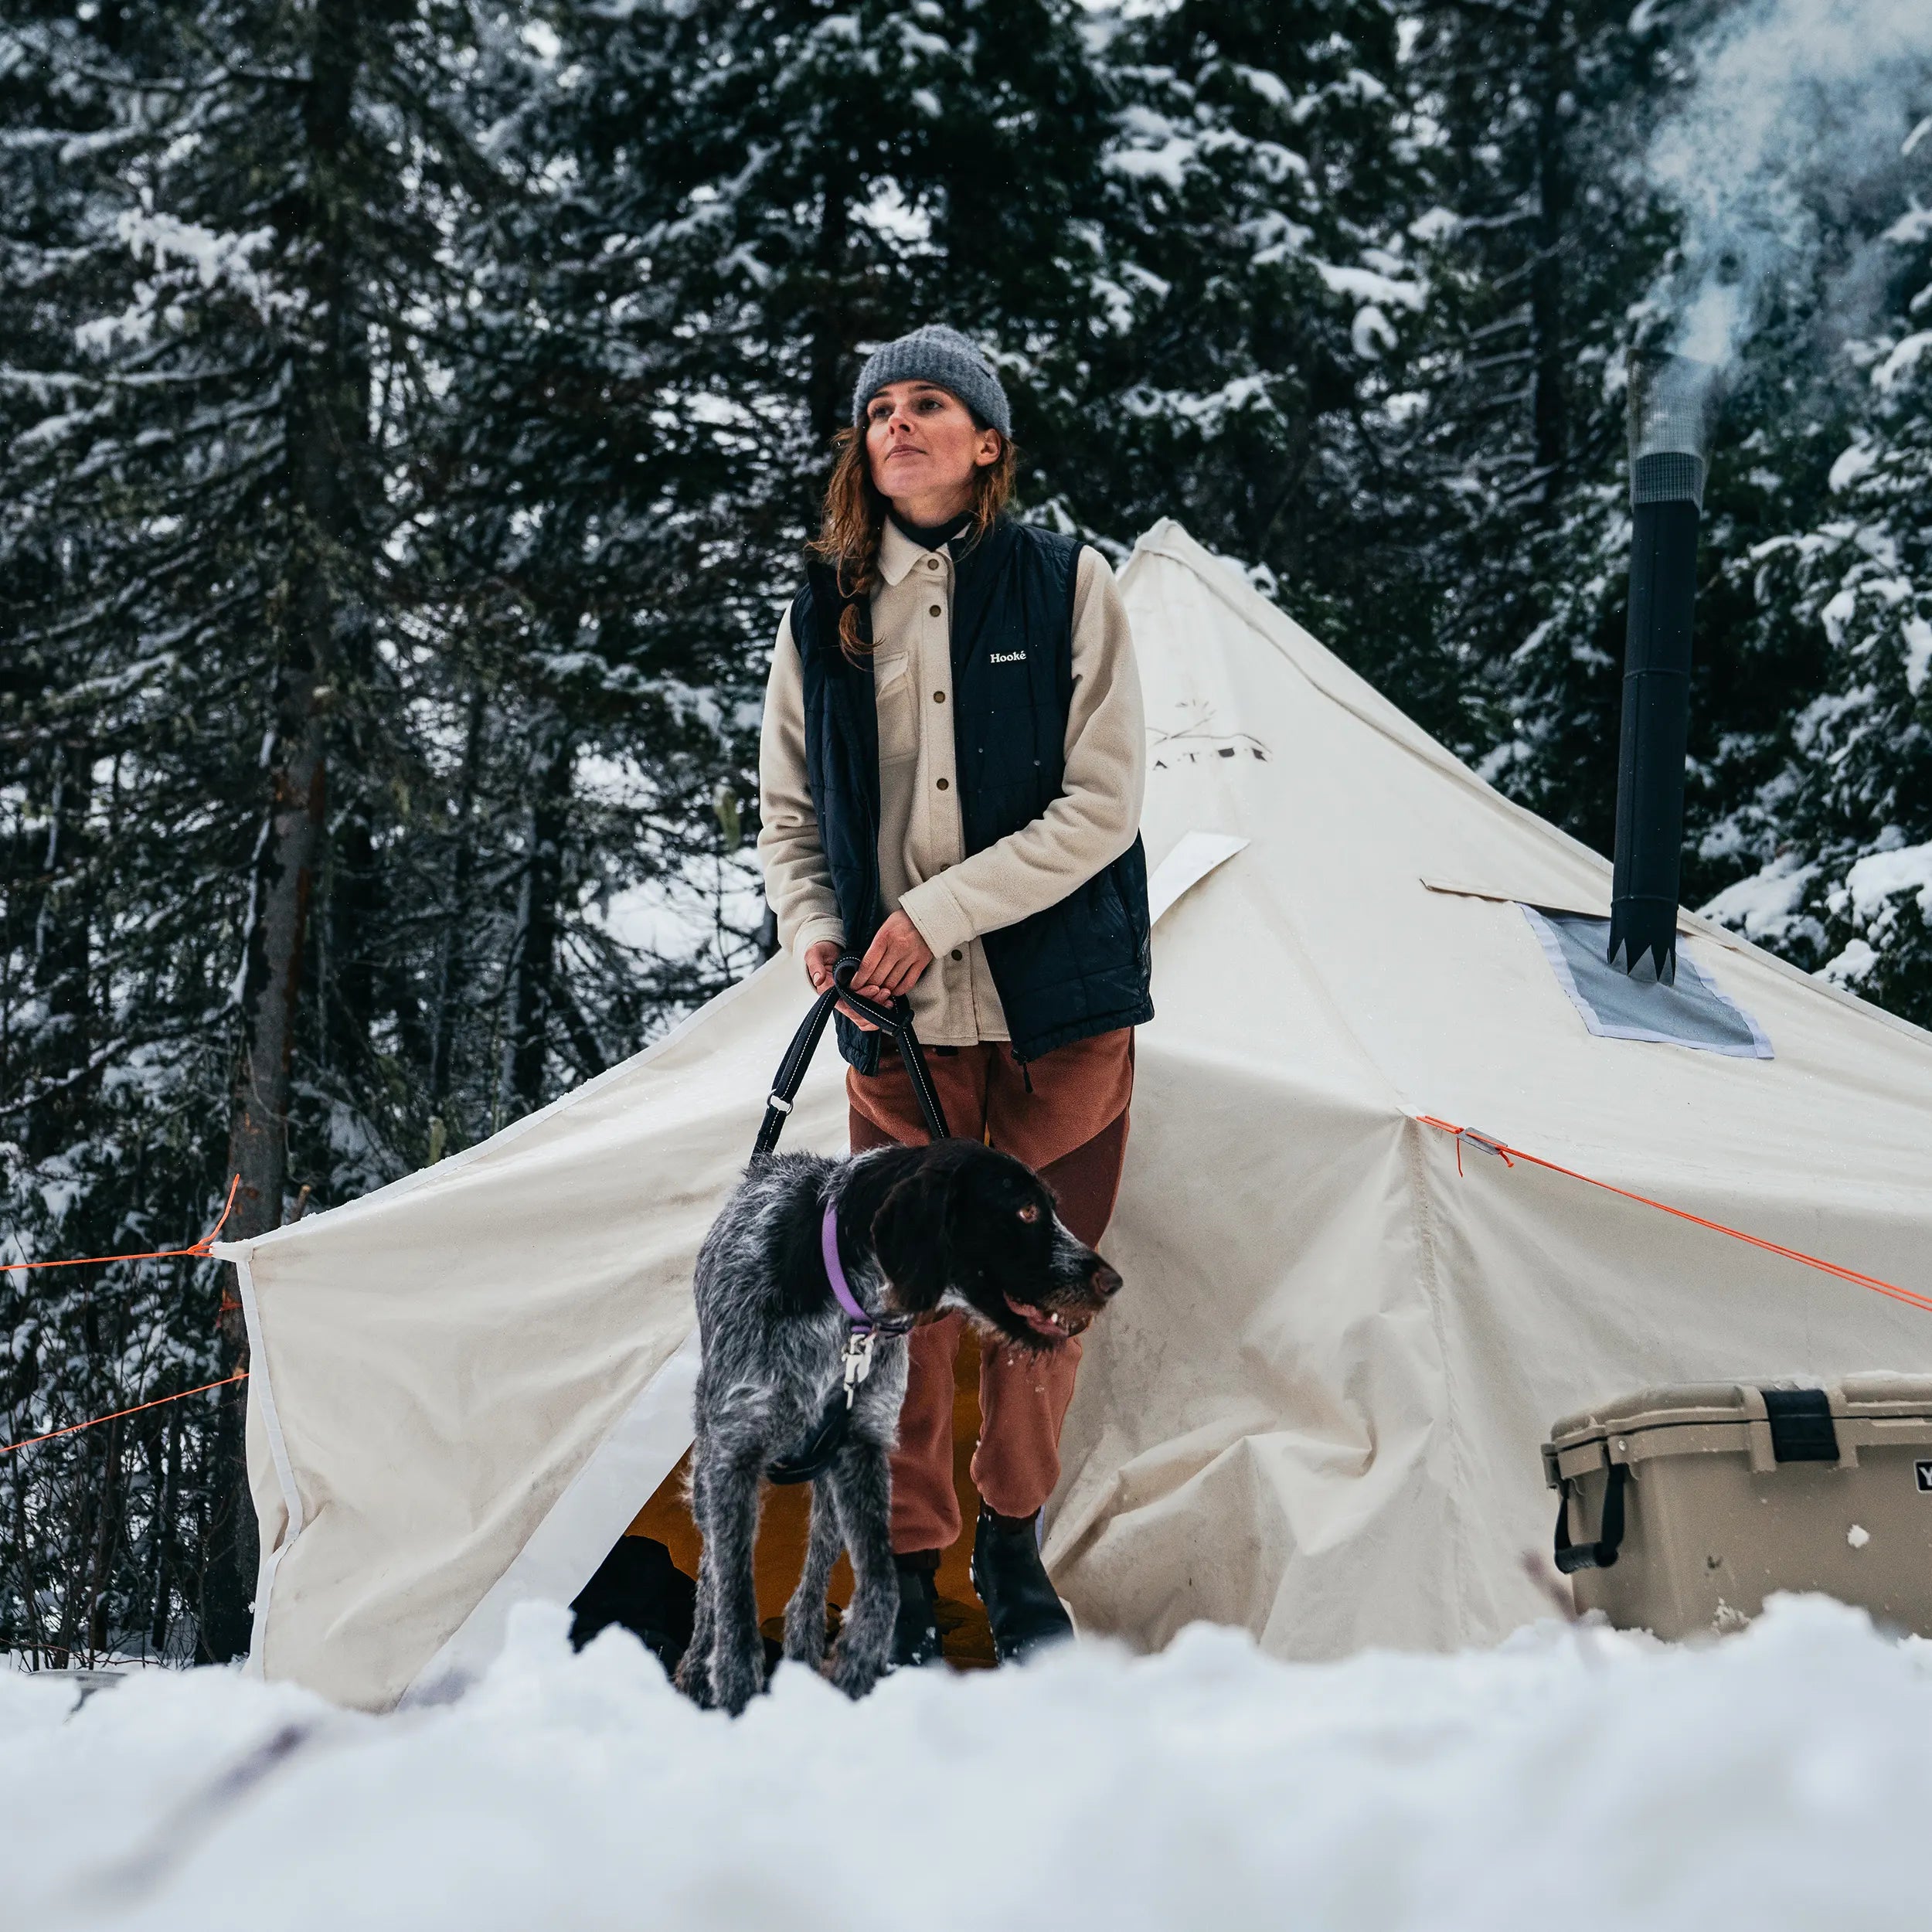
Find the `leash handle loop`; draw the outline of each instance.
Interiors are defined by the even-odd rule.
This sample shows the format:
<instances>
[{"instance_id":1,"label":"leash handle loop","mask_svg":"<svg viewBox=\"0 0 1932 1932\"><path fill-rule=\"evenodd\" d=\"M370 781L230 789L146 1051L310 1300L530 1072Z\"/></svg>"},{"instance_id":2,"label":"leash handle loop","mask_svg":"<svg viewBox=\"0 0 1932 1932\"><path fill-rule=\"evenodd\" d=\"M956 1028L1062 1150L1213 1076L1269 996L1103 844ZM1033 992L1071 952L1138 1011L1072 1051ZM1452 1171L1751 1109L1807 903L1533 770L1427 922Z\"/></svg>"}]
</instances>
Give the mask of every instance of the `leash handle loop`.
<instances>
[{"instance_id":1,"label":"leash handle loop","mask_svg":"<svg viewBox=\"0 0 1932 1932\"><path fill-rule=\"evenodd\" d=\"M886 1006L852 990L852 981L862 961L856 954L842 955L834 969L834 985L819 995L788 1046L775 1077L753 1148L753 1159L774 1151L835 1006L841 1005L865 1018L896 1042L927 1132L934 1142L952 1136L914 1027L910 1002L898 995Z\"/></svg>"},{"instance_id":2,"label":"leash handle loop","mask_svg":"<svg viewBox=\"0 0 1932 1932\"><path fill-rule=\"evenodd\" d=\"M861 962L856 955L847 954L834 967L835 986L848 1008L860 1013L896 1039L930 1139L935 1142L952 1136L913 1025L911 1004L902 996L895 995L889 1009L852 990L851 982Z\"/></svg>"}]
</instances>

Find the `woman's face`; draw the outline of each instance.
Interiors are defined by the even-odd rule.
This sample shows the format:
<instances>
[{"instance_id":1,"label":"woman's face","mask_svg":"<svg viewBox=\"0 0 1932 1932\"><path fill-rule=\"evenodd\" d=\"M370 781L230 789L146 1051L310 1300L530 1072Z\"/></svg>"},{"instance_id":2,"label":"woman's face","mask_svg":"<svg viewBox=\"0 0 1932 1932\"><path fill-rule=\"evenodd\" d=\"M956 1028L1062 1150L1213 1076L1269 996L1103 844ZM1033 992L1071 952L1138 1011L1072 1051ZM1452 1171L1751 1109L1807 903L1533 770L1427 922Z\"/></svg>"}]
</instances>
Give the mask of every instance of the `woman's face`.
<instances>
[{"instance_id":1,"label":"woman's face","mask_svg":"<svg viewBox=\"0 0 1932 1932\"><path fill-rule=\"evenodd\" d=\"M905 380L886 385L868 404L865 443L874 486L912 522L934 524L968 506L974 472L997 460L1002 447L998 430L976 427L970 410L951 393L923 380Z\"/></svg>"}]
</instances>

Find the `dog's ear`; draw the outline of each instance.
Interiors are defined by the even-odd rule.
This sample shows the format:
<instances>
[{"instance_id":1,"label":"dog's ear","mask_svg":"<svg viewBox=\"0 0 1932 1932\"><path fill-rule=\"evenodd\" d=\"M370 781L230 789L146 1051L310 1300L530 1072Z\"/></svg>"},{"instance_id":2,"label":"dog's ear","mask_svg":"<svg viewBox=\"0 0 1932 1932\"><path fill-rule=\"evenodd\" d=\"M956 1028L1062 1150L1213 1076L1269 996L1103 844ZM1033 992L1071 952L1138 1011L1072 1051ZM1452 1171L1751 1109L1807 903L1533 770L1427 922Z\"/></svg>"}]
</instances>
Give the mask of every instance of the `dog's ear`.
<instances>
[{"instance_id":1,"label":"dog's ear","mask_svg":"<svg viewBox=\"0 0 1932 1932\"><path fill-rule=\"evenodd\" d=\"M871 1232L875 1255L893 1289L895 1301L904 1313L925 1313L935 1309L954 1271L957 1258L951 1233L957 1176L950 1165L929 1162L892 1186L872 1220Z\"/></svg>"}]
</instances>

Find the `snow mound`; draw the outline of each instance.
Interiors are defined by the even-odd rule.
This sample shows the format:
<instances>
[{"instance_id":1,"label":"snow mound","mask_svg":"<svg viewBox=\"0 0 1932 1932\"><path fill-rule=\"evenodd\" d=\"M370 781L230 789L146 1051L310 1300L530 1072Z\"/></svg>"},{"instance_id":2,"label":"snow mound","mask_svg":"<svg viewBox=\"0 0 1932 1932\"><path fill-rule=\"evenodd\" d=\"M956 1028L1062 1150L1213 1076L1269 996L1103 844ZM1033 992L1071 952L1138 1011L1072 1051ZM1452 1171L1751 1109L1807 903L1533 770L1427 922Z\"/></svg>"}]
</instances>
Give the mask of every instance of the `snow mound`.
<instances>
[{"instance_id":1,"label":"snow mound","mask_svg":"<svg viewBox=\"0 0 1932 1932\"><path fill-rule=\"evenodd\" d=\"M646 1652L615 1630L573 1658L559 1611L525 1610L492 1675L457 1705L384 1719L340 1713L300 1692L216 1671L144 1673L76 1708L65 1686L0 1672L0 1926L343 1932L1026 1932L1027 1928L1370 1929L1838 1927L1903 1923L1932 1879L1932 1645L1879 1637L1862 1614L1819 1599L1783 1599L1743 1634L1696 1649L1552 1624L1490 1651L1444 1658L1373 1654L1319 1666L1270 1662L1244 1635L1197 1626L1154 1658L1088 1645L998 1675L902 1674L859 1706L792 1670L737 1723L685 1704Z\"/></svg>"}]
</instances>

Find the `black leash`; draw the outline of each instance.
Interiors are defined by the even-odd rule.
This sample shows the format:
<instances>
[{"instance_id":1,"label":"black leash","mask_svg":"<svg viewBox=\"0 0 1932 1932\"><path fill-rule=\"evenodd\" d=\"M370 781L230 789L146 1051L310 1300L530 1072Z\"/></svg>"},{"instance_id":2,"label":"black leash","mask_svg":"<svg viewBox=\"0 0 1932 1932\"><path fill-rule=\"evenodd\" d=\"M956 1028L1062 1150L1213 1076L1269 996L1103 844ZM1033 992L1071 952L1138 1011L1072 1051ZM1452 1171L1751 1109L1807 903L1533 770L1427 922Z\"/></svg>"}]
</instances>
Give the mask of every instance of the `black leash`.
<instances>
[{"instance_id":1,"label":"black leash","mask_svg":"<svg viewBox=\"0 0 1932 1932\"><path fill-rule=\"evenodd\" d=\"M776 1075L753 1152L754 1160L774 1151L834 1008L840 1004L867 1019L894 1040L904 1063L929 1136L934 1142L952 1137L913 1026L910 1002L896 995L887 1006L852 991L851 982L861 963L858 955L846 954L835 965L833 985L819 995L787 1049Z\"/></svg>"}]
</instances>

